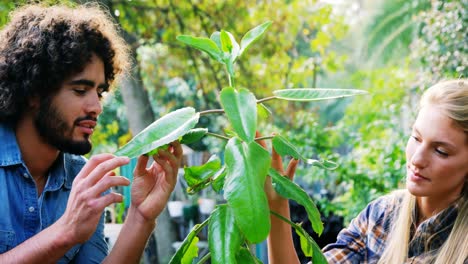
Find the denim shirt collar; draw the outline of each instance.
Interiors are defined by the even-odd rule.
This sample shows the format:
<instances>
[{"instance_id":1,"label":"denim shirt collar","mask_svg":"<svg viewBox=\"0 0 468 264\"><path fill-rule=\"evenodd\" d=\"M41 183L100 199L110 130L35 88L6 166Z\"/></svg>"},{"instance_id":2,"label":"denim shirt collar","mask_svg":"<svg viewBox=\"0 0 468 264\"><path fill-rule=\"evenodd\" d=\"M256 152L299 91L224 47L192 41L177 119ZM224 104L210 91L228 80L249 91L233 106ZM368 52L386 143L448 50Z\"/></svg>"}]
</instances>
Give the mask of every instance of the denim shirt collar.
<instances>
[{"instance_id":1,"label":"denim shirt collar","mask_svg":"<svg viewBox=\"0 0 468 264\"><path fill-rule=\"evenodd\" d=\"M51 169L49 173L49 178L45 188L48 190L58 190L63 185L70 190L74 177L84 164L86 162L82 157L61 152ZM0 151L0 167L5 167L10 166L21 165L27 168L22 159L21 153L16 138L15 132L12 125L4 123L0 123L0 146L2 146L2 151Z\"/></svg>"}]
</instances>

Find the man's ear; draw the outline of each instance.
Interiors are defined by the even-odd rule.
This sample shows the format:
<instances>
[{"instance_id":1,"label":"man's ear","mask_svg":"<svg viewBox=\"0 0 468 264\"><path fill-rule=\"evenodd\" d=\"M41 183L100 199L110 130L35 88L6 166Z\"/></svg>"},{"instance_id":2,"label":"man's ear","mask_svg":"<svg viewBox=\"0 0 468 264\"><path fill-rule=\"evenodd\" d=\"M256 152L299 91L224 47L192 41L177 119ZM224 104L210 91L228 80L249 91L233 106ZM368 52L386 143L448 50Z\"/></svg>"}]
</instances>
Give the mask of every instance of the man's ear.
<instances>
[{"instance_id":1,"label":"man's ear","mask_svg":"<svg viewBox=\"0 0 468 264\"><path fill-rule=\"evenodd\" d=\"M28 100L28 106L32 109L39 109L40 105L40 100L39 96L35 95L33 96L31 96Z\"/></svg>"}]
</instances>

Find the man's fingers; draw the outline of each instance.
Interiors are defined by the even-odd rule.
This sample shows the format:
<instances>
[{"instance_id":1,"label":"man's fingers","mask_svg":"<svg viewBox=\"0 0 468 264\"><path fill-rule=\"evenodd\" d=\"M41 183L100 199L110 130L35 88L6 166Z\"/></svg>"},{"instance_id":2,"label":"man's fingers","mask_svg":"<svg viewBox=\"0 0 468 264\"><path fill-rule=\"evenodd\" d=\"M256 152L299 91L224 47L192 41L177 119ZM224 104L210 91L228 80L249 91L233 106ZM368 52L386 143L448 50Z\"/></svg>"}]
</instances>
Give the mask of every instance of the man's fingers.
<instances>
[{"instance_id":1,"label":"man's fingers","mask_svg":"<svg viewBox=\"0 0 468 264\"><path fill-rule=\"evenodd\" d=\"M179 141L175 141L171 143L171 145L173 148L173 153L176 158L179 159L182 157L183 153L183 152L182 146Z\"/></svg>"},{"instance_id":2,"label":"man's fingers","mask_svg":"<svg viewBox=\"0 0 468 264\"><path fill-rule=\"evenodd\" d=\"M137 163L137 164L134 170L134 175L137 176L141 176L146 174L146 169L149 158L149 157L145 155L142 155L138 158Z\"/></svg>"},{"instance_id":3,"label":"man's fingers","mask_svg":"<svg viewBox=\"0 0 468 264\"><path fill-rule=\"evenodd\" d=\"M108 160L114 158L115 156L106 153L104 154L100 154L92 156L86 163L85 165L77 176L76 176L75 180L77 179L86 178L97 166L103 162Z\"/></svg>"},{"instance_id":4,"label":"man's fingers","mask_svg":"<svg viewBox=\"0 0 468 264\"><path fill-rule=\"evenodd\" d=\"M100 213L101 212L105 209L104 208L114 203L119 203L123 201L123 196L120 194L114 192L110 192L112 193L107 194L96 199L91 202L93 207L96 208L100 209Z\"/></svg>"},{"instance_id":5,"label":"man's fingers","mask_svg":"<svg viewBox=\"0 0 468 264\"><path fill-rule=\"evenodd\" d=\"M168 162L171 168L171 171L177 171L180 164L179 159L174 155L165 150L161 150L158 152L158 156L155 156L154 159L158 158L160 160L166 160L167 164ZM164 169L165 170L164 166L163 166L158 162Z\"/></svg>"},{"instance_id":6,"label":"man's fingers","mask_svg":"<svg viewBox=\"0 0 468 264\"><path fill-rule=\"evenodd\" d=\"M98 165L90 172L86 178L87 182L87 187L91 187L95 184L101 179L109 172L119 167L129 163L129 158L127 157L115 157L110 159L106 160Z\"/></svg>"},{"instance_id":7,"label":"man's fingers","mask_svg":"<svg viewBox=\"0 0 468 264\"><path fill-rule=\"evenodd\" d=\"M93 186L93 187L89 189L93 196L99 196L99 195L112 187L121 186L128 186L131 182L126 178L122 176L115 176L107 175L104 177Z\"/></svg>"},{"instance_id":8,"label":"man's fingers","mask_svg":"<svg viewBox=\"0 0 468 264\"><path fill-rule=\"evenodd\" d=\"M300 161L296 159L292 159L289 163L286 172L286 176L291 180L293 180L296 169L299 162Z\"/></svg>"}]
</instances>

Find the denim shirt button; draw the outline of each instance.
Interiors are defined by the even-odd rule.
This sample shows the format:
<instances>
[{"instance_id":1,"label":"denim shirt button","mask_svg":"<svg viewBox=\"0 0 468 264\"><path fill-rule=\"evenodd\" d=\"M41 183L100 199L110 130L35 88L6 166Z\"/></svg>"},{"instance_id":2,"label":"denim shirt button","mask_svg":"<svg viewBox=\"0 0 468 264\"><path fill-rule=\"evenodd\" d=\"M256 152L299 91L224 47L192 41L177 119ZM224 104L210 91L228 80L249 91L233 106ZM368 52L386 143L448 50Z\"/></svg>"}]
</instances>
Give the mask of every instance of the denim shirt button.
<instances>
[{"instance_id":1,"label":"denim shirt button","mask_svg":"<svg viewBox=\"0 0 468 264\"><path fill-rule=\"evenodd\" d=\"M25 178L29 178L29 175L27 173L23 173L23 177Z\"/></svg>"},{"instance_id":2,"label":"denim shirt button","mask_svg":"<svg viewBox=\"0 0 468 264\"><path fill-rule=\"evenodd\" d=\"M30 210L28 211L32 213L33 211L34 213L35 208L31 206L31 208L30 206L28 210Z\"/></svg>"}]
</instances>

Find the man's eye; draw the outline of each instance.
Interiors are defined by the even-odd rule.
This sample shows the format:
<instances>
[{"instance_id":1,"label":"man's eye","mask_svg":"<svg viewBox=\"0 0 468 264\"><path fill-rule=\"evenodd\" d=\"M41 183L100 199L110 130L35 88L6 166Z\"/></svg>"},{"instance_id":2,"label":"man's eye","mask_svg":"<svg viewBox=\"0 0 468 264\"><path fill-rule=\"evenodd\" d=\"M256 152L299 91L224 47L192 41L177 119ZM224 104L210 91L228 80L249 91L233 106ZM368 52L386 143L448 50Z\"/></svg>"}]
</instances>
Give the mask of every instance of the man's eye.
<instances>
[{"instance_id":1,"label":"man's eye","mask_svg":"<svg viewBox=\"0 0 468 264\"><path fill-rule=\"evenodd\" d=\"M98 87L97 92L99 98L105 97L108 91L108 89L106 88L99 88Z\"/></svg>"},{"instance_id":2,"label":"man's eye","mask_svg":"<svg viewBox=\"0 0 468 264\"><path fill-rule=\"evenodd\" d=\"M73 89L74 92L79 95L84 95L86 92L86 90L82 89Z\"/></svg>"}]
</instances>

